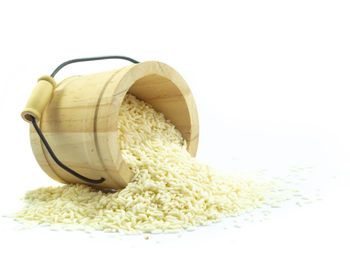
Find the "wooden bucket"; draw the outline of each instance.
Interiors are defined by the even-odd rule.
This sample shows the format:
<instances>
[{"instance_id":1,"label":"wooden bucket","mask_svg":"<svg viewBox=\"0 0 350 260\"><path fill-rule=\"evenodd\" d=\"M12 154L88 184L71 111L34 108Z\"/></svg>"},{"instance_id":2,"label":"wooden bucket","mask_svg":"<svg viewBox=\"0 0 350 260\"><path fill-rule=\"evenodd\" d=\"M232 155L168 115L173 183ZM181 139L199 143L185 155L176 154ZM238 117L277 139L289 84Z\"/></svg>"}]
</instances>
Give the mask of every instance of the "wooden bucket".
<instances>
[{"instance_id":1,"label":"wooden bucket","mask_svg":"<svg viewBox=\"0 0 350 260\"><path fill-rule=\"evenodd\" d=\"M199 124L195 101L188 86L182 77L173 69L164 63L151 61L130 65L120 69L83 76L71 76L53 87L53 95L41 114L38 125L57 157L67 166L82 175L90 179L105 179L102 183L91 185L107 188L119 189L125 187L134 175L129 169L122 157L119 148L117 136L117 125L119 110L126 93L130 93L152 105L154 109L164 114L177 128L182 134L188 145L187 149L191 155L195 156L197 149ZM35 130L31 124L30 131L30 139L33 152L41 168L52 178L62 183L80 183L89 184L71 174L56 164L49 154ZM23 118L28 122L28 114L32 114L28 108L22 114Z\"/></svg>"}]
</instances>

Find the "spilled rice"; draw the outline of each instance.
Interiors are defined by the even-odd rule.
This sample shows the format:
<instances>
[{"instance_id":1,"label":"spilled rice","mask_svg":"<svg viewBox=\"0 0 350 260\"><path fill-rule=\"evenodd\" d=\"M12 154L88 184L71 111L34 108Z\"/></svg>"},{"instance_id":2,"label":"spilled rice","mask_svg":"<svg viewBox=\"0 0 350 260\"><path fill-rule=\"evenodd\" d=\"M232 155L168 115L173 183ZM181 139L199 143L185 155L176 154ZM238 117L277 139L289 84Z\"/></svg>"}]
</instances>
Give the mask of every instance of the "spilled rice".
<instances>
[{"instance_id":1,"label":"spilled rice","mask_svg":"<svg viewBox=\"0 0 350 260\"><path fill-rule=\"evenodd\" d=\"M25 207L13 217L22 222L55 225L68 229L101 230L113 232L151 232L174 231L191 228L219 220L226 216L239 215L262 205L269 205L273 207L289 196L283 196L284 188L274 180L266 180L257 176L224 174L213 168L196 160L186 150L186 143L175 126L147 104L128 94L122 104L118 122L119 134L119 143L122 155L129 167L135 174L134 180L123 189L112 193L106 193L84 185L67 185L55 187L46 187L27 192L24 198Z\"/></svg>"}]
</instances>

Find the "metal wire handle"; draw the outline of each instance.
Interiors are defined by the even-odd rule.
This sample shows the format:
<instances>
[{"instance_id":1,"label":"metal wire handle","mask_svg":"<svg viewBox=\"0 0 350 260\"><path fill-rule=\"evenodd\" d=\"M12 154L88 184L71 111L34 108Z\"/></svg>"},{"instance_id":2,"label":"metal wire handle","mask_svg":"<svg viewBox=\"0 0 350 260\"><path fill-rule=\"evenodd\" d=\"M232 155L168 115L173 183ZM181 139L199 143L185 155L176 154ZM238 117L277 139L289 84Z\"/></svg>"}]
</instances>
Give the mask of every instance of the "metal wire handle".
<instances>
[{"instance_id":1,"label":"metal wire handle","mask_svg":"<svg viewBox=\"0 0 350 260\"><path fill-rule=\"evenodd\" d=\"M30 115L30 119L36 131L44 145L51 157L56 163L60 167L74 176L88 183L94 184L98 184L104 182L105 178L101 177L100 179L96 180L88 178L78 173L67 166L60 161L55 154L46 139L39 127L34 116ZM62 68L70 64L80 62L100 60L113 59L120 59L127 60L133 63L139 63L139 62L131 58L124 56L97 56L99 57L95 57L81 58L69 60L61 64L51 73L51 77L53 78Z\"/></svg>"}]
</instances>

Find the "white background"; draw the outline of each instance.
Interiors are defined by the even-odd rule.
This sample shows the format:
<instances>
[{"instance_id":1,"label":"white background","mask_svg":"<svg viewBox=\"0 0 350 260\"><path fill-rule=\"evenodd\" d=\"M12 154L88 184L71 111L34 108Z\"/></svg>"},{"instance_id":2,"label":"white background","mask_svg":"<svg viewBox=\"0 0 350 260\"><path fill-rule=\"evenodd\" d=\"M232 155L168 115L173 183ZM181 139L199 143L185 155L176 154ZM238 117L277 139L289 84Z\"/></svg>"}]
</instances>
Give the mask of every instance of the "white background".
<instances>
[{"instance_id":1,"label":"white background","mask_svg":"<svg viewBox=\"0 0 350 260\"><path fill-rule=\"evenodd\" d=\"M169 258L262 259L349 259L349 215L350 126L349 122L350 52L350 9L347 1L280 1L103 1L32 1L2 1L0 5L0 53L1 165L0 214L9 213L21 206L19 199L27 190L57 184L42 172L32 154L29 142L28 126L19 116L39 76L50 73L61 62L73 58L103 55L126 55L142 61L155 60L164 62L175 68L187 81L196 99L200 118L200 141L198 158L217 167L249 170L266 169L276 175L285 176L293 165L313 166L312 172L307 174L311 187L320 187L323 200L301 207L290 205L274 211L269 221L248 223L239 228L233 227L233 219L228 219L223 222L179 235L169 234L152 236L146 241L143 236L110 235L99 232L93 233L54 231L43 228L20 230L18 224L7 218L0 218L0 259L56 259L89 258L133 259L140 258L165 259ZM57 80L76 74L85 74L117 68L128 63L123 61L104 61L70 66L58 74Z\"/></svg>"}]
</instances>

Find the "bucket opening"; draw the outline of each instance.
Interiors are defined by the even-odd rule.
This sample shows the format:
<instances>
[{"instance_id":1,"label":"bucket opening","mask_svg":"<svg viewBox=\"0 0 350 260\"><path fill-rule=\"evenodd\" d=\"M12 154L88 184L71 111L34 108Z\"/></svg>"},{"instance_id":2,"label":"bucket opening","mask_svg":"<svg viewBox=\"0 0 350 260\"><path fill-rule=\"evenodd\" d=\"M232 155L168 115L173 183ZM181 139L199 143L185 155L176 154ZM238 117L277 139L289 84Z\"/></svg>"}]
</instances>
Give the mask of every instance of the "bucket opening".
<instances>
[{"instance_id":1,"label":"bucket opening","mask_svg":"<svg viewBox=\"0 0 350 260\"><path fill-rule=\"evenodd\" d=\"M181 133L188 145L191 137L191 120L189 108L186 102L185 97L186 93L182 93L178 87L169 79L156 74L151 74L138 79L129 89L128 93L133 95L137 98L151 105L155 110L164 114L165 118L171 121Z\"/></svg>"}]
</instances>

